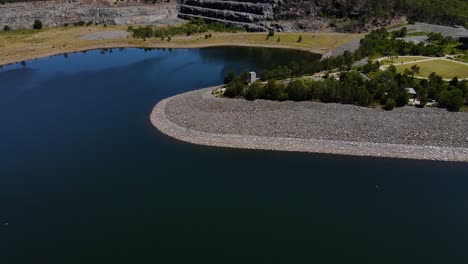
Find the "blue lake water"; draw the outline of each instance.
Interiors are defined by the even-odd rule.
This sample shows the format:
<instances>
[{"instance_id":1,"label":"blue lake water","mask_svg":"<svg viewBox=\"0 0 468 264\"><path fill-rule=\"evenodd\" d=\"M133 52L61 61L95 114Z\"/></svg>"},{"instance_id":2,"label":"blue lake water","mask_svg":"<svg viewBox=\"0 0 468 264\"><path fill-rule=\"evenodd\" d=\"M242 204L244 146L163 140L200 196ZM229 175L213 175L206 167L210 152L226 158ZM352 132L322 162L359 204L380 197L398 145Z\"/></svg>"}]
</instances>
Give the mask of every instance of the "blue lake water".
<instances>
[{"instance_id":1,"label":"blue lake water","mask_svg":"<svg viewBox=\"0 0 468 264\"><path fill-rule=\"evenodd\" d=\"M197 146L176 141L161 134L150 124L149 116L154 105L160 100L179 93L220 83L227 70L258 70L286 63L292 59L318 59L315 55L289 50L225 47L187 50L153 50L127 49L99 50L41 59L2 67L0 76L0 263L322 263L468 263L468 164L352 157L228 149Z\"/></svg>"}]
</instances>

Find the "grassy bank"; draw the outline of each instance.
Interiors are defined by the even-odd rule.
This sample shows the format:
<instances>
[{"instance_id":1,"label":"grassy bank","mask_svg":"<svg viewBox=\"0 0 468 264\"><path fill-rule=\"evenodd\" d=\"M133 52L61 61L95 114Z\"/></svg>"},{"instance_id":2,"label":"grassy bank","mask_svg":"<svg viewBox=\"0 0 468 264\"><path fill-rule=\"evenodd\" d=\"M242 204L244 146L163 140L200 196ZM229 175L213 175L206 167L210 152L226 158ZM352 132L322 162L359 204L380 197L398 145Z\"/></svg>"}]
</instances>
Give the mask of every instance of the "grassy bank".
<instances>
[{"instance_id":1,"label":"grassy bank","mask_svg":"<svg viewBox=\"0 0 468 264\"><path fill-rule=\"evenodd\" d=\"M213 33L211 38L205 39L204 34L185 36L174 36L170 41L153 38L144 40L140 39L134 39L130 33L127 37L111 38L98 38L91 40L83 39L90 34L99 35L100 32L113 31L127 31L127 26L91 26L87 27L68 27L48 28L40 30L23 30L4 32L0 31L0 65L64 53L100 48L123 47L162 48L190 48L231 45L288 48L303 50L323 54L337 47L362 36L358 34L320 33L276 33L274 37L267 38L267 33ZM299 35L302 35L302 41L298 43Z\"/></svg>"},{"instance_id":2,"label":"grassy bank","mask_svg":"<svg viewBox=\"0 0 468 264\"><path fill-rule=\"evenodd\" d=\"M402 72L406 69L410 69L412 65L416 65L420 67L419 72L414 76L427 78L432 72L436 72L437 74L441 76L445 79L451 79L457 77L460 79L468 79L468 64L465 64L458 62L451 61L443 59L435 59L435 60L416 62L413 64L395 65L398 71Z\"/></svg>"}]
</instances>

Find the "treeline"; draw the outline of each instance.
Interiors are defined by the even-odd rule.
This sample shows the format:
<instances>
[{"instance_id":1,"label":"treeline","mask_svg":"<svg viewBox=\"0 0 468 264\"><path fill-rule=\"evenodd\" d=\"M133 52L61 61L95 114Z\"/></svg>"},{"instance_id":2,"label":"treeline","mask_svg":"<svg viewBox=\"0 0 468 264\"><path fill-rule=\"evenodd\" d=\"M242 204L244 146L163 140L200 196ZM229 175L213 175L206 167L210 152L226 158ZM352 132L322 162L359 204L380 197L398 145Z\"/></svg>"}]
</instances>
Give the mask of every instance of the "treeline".
<instances>
[{"instance_id":1,"label":"treeline","mask_svg":"<svg viewBox=\"0 0 468 264\"><path fill-rule=\"evenodd\" d=\"M406 89L413 86L417 93L417 97L420 101L419 107L424 107L430 99L438 101L440 106L452 111L458 111L464 106L464 101L468 99L468 81L459 81L456 77L450 82L444 82L441 76L432 73L428 80L420 80L413 77L411 72L397 73L395 67L391 66L386 71L376 71L373 80L365 80L359 72L354 71L342 72L338 81L333 76L321 81L299 79L288 81L269 80L265 82L258 81L250 85L245 84L248 74L244 73L239 76L229 73L225 79L227 83L224 96L232 98L243 97L248 100L261 99L283 101L287 100L298 101L318 101L326 103L333 103L352 104L364 107L382 105L383 109L388 110L406 105L409 99L409 95Z\"/></svg>"},{"instance_id":2,"label":"treeline","mask_svg":"<svg viewBox=\"0 0 468 264\"><path fill-rule=\"evenodd\" d=\"M219 22L207 23L201 19L191 18L189 22L185 24L173 26L162 27L154 28L150 26L135 28L131 26L127 29L133 33L133 37L145 39L153 37L160 38L165 39L163 38L180 35L185 35L189 36L193 34L205 33L209 31L220 32L232 32L245 31L245 29L241 27L229 26ZM209 34L205 38L211 37Z\"/></svg>"}]
</instances>

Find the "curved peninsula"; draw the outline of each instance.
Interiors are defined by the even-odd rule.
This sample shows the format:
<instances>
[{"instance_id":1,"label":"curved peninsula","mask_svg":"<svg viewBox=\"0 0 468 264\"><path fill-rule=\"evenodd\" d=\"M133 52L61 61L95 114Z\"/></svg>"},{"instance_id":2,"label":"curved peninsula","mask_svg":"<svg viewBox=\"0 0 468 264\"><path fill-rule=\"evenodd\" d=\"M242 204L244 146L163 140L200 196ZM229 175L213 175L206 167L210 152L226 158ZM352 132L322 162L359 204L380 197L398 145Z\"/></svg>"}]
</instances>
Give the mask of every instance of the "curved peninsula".
<instances>
[{"instance_id":1,"label":"curved peninsula","mask_svg":"<svg viewBox=\"0 0 468 264\"><path fill-rule=\"evenodd\" d=\"M432 108L419 109L414 107L402 107L389 112L376 109L359 107L351 105L329 104L314 102L281 102L260 100L248 101L241 99L226 99L213 96L212 91L217 87L212 87L177 95L161 101L154 107L150 118L153 125L163 133L178 140L201 145L236 148L273 150L395 158L468 162L468 115L464 113L452 113L444 109Z\"/></svg>"}]
</instances>

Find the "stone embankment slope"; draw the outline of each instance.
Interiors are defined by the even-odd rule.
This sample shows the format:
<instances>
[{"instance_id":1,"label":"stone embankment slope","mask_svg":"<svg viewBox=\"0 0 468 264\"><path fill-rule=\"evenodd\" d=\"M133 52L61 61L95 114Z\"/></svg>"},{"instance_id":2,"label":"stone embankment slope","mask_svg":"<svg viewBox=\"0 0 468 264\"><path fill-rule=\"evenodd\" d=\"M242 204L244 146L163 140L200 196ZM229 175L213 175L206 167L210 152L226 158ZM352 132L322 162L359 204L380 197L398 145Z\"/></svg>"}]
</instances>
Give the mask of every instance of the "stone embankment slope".
<instances>
[{"instance_id":1,"label":"stone embankment slope","mask_svg":"<svg viewBox=\"0 0 468 264\"><path fill-rule=\"evenodd\" d=\"M305 152L414 159L468 162L468 113L452 113L442 109L430 108L420 109L412 107L399 108L389 112L349 105L329 104L314 102L278 102L259 100L252 102L240 99L231 99L217 98L211 95L212 87L179 95L163 100L156 105L151 115L151 121L162 133L177 139L191 143L212 146L239 148Z\"/></svg>"}]
</instances>

